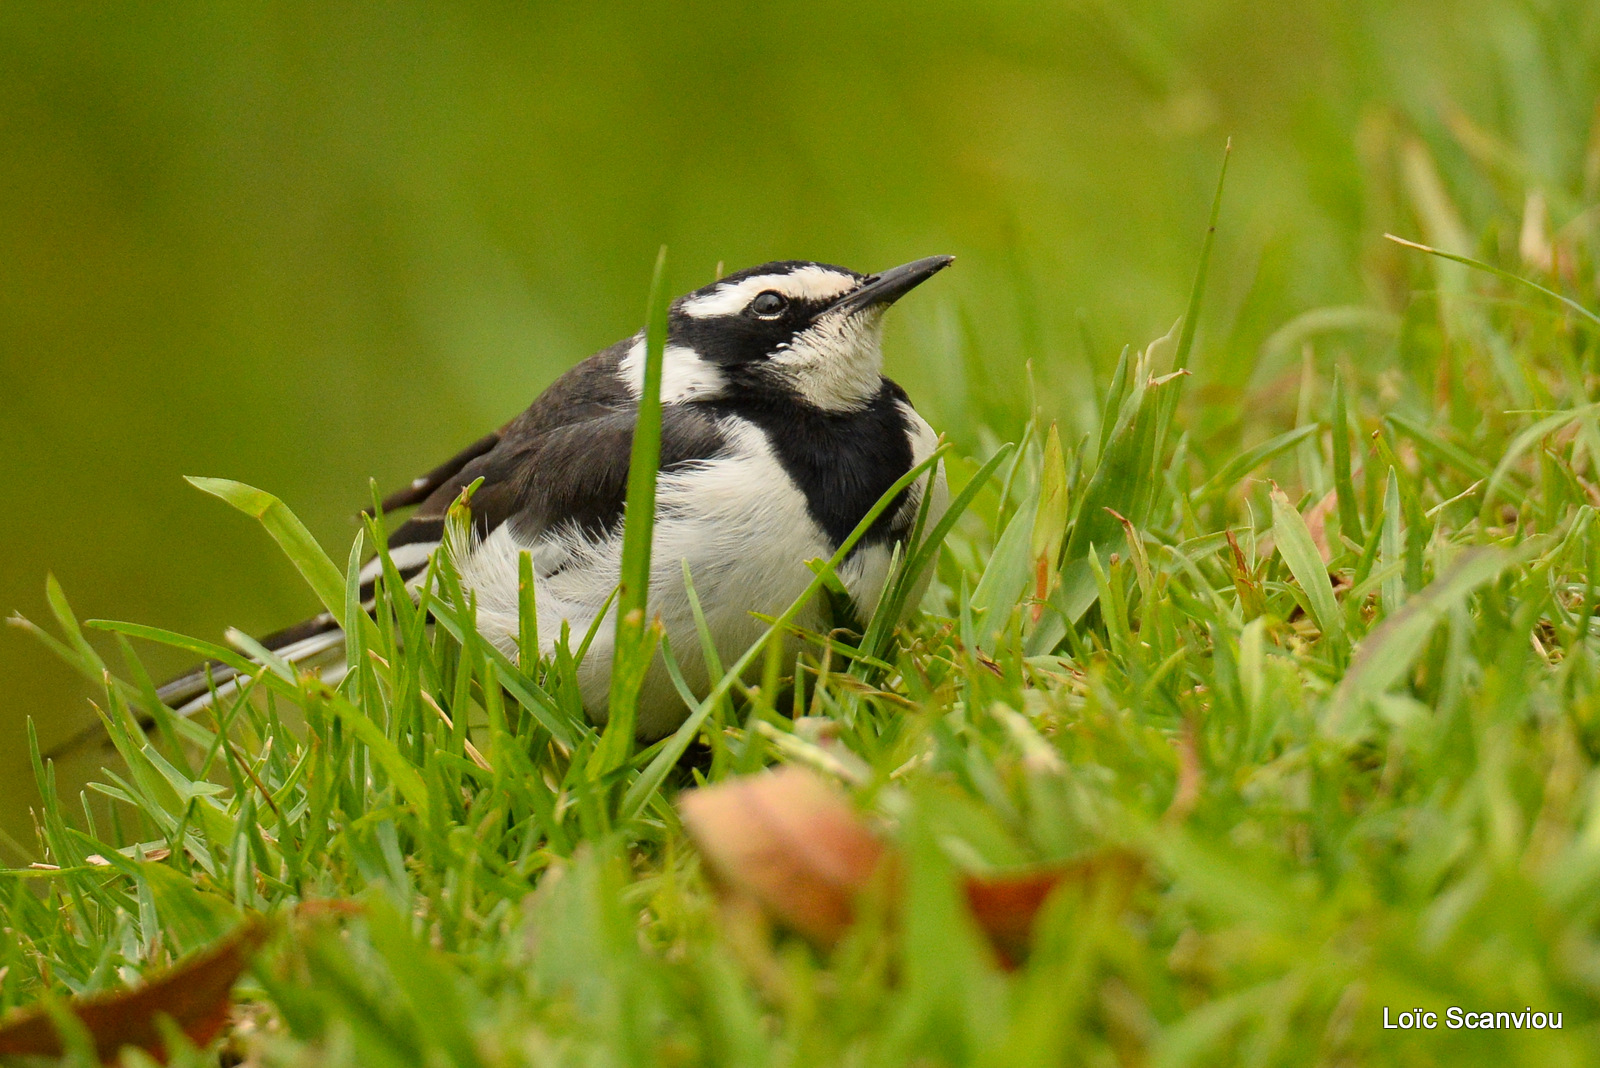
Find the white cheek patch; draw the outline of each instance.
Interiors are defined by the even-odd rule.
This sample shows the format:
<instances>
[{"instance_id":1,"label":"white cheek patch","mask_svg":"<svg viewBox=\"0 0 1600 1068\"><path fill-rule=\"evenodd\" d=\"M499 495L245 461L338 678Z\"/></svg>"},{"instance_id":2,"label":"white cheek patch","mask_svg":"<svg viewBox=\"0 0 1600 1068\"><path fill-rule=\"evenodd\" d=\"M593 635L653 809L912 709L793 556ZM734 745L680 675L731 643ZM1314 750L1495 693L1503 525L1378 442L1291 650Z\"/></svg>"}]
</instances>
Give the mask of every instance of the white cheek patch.
<instances>
[{"instance_id":1,"label":"white cheek patch","mask_svg":"<svg viewBox=\"0 0 1600 1068\"><path fill-rule=\"evenodd\" d=\"M850 314L836 312L825 315L769 359L768 366L783 377L808 402L824 410L849 411L863 408L881 389L882 350L882 309L869 308Z\"/></svg>"},{"instance_id":2,"label":"white cheek patch","mask_svg":"<svg viewBox=\"0 0 1600 1068\"><path fill-rule=\"evenodd\" d=\"M814 302L832 300L857 287L859 279L817 266L807 266L785 273L753 276L719 286L709 294L688 299L679 306L679 312L691 318L705 318L737 314L745 309L753 298L763 291L775 291L793 299Z\"/></svg>"},{"instance_id":3,"label":"white cheek patch","mask_svg":"<svg viewBox=\"0 0 1600 1068\"><path fill-rule=\"evenodd\" d=\"M693 349L679 345L667 345L663 354L661 398L663 403L673 403L717 395L725 385L724 376L718 367L701 359ZM619 364L619 375L635 397L642 395L645 357L645 342L642 337L635 341Z\"/></svg>"}]
</instances>

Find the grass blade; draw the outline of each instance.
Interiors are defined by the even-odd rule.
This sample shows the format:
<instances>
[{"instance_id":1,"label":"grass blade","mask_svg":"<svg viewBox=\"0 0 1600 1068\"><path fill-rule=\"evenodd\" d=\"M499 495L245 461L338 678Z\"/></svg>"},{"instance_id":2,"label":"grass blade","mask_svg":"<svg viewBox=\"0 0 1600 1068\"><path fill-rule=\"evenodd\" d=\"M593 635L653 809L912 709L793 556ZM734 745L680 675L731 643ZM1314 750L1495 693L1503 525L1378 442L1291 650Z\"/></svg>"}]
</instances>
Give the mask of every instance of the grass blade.
<instances>
[{"instance_id":1,"label":"grass blade","mask_svg":"<svg viewBox=\"0 0 1600 1068\"><path fill-rule=\"evenodd\" d=\"M1402 570L1406 553L1402 506L1396 470L1391 466L1388 471L1383 508L1382 533L1379 542L1379 567L1386 574L1392 570L1392 575L1384 580L1381 587L1381 595L1384 612L1390 616L1400 609L1405 596L1405 578Z\"/></svg>"},{"instance_id":2,"label":"grass blade","mask_svg":"<svg viewBox=\"0 0 1600 1068\"><path fill-rule=\"evenodd\" d=\"M1173 371L1186 369L1197 329L1198 319L1217 228L1232 146L1230 137L1225 144L1224 154L1210 210L1207 230L1184 318L1183 325L1174 359Z\"/></svg>"},{"instance_id":3,"label":"grass blade","mask_svg":"<svg viewBox=\"0 0 1600 1068\"><path fill-rule=\"evenodd\" d=\"M1600 328L1600 316L1577 302L1553 290L1514 273L1470 257L1453 253L1386 233L1384 237L1394 243L1473 268L1536 291L1557 301L1576 313L1594 327Z\"/></svg>"},{"instance_id":4,"label":"grass blade","mask_svg":"<svg viewBox=\"0 0 1600 1068\"><path fill-rule=\"evenodd\" d=\"M649 295L644 373L632 446L626 504L608 722L591 762L601 775L626 765L632 752L640 691L655 647L649 639L646 615L649 591L657 477L661 442L661 377L667 329L666 246L661 246L656 262Z\"/></svg>"},{"instance_id":5,"label":"grass blade","mask_svg":"<svg viewBox=\"0 0 1600 1068\"><path fill-rule=\"evenodd\" d=\"M1192 494L1192 499L1199 502L1216 493L1223 492L1237 484L1244 476L1283 453L1294 448L1316 433L1320 427L1313 424L1288 431L1245 451L1229 462Z\"/></svg>"},{"instance_id":6,"label":"grass blade","mask_svg":"<svg viewBox=\"0 0 1600 1068\"><path fill-rule=\"evenodd\" d=\"M1342 374L1336 371L1333 386L1333 407L1331 431L1334 478L1341 532L1357 544L1362 543L1364 538L1353 480L1350 446L1350 431L1346 392Z\"/></svg>"},{"instance_id":7,"label":"grass blade","mask_svg":"<svg viewBox=\"0 0 1600 1068\"><path fill-rule=\"evenodd\" d=\"M1306 595L1312 615L1324 635L1341 642L1345 635L1343 618L1338 608L1326 566L1303 518L1283 492L1275 487L1271 494L1274 535L1278 549L1290 571Z\"/></svg>"},{"instance_id":8,"label":"grass blade","mask_svg":"<svg viewBox=\"0 0 1600 1068\"><path fill-rule=\"evenodd\" d=\"M345 622L345 581L343 575L304 525L280 499L267 492L232 480L191 476L186 479L197 488L221 499L245 514L257 519L278 544L310 586L326 610L343 626Z\"/></svg>"}]
</instances>

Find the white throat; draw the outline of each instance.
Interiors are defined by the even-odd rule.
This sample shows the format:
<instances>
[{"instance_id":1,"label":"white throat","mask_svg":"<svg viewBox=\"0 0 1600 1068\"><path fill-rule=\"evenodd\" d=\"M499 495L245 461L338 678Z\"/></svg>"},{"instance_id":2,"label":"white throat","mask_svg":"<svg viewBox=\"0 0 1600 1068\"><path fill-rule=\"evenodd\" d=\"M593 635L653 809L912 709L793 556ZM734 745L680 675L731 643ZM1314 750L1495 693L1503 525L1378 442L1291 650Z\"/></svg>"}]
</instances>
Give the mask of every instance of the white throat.
<instances>
[{"instance_id":1,"label":"white throat","mask_svg":"<svg viewBox=\"0 0 1600 1068\"><path fill-rule=\"evenodd\" d=\"M865 407L880 390L882 362L881 342L883 313L880 308L854 312L832 312L824 315L768 360L768 366L787 381L805 400L819 408L831 411L854 411Z\"/></svg>"}]
</instances>

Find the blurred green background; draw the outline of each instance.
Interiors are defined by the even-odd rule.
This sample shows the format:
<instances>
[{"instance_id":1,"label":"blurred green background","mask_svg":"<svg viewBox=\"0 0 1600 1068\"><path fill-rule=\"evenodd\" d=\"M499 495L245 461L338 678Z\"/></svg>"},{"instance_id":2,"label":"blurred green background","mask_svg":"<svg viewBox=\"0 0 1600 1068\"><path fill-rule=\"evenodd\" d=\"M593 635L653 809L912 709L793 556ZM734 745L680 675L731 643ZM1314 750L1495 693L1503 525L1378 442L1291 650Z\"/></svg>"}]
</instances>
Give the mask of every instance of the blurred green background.
<instances>
[{"instance_id":1,"label":"blurred green background","mask_svg":"<svg viewBox=\"0 0 1600 1068\"><path fill-rule=\"evenodd\" d=\"M1392 195L1409 137L1443 158L1470 148L1472 124L1498 131L1533 184L1580 188L1600 44L1593 2L1125 2L581 4L97 3L0 5L0 608L46 619L45 573L57 574L79 614L136 620L215 639L225 625L267 631L312 609L309 594L254 524L182 483L184 473L229 476L279 492L340 556L372 479L392 488L518 411L563 368L639 326L654 250L667 242L677 290L705 283L716 269L787 257L825 259L869 271L929 253L957 253L960 265L896 313L890 367L937 424L975 446L981 423L1004 435L1022 419L1029 358L1045 408L1071 425L1092 395L1087 370L1166 329L1183 308L1225 137L1236 147L1191 395L1204 401L1199 447L1225 449L1294 398L1260 362L1265 339L1293 316L1324 305L1396 306L1383 229L1419 232ZM0 828L31 845L25 718L32 715L47 749L90 720L90 690L25 633L0 631ZM960 347L966 358L919 370L919 352ZM152 649L151 670L177 670L182 660ZM1383 359L1383 346L1352 343L1356 358ZM1455 189L1468 204L1493 189Z\"/></svg>"}]
</instances>

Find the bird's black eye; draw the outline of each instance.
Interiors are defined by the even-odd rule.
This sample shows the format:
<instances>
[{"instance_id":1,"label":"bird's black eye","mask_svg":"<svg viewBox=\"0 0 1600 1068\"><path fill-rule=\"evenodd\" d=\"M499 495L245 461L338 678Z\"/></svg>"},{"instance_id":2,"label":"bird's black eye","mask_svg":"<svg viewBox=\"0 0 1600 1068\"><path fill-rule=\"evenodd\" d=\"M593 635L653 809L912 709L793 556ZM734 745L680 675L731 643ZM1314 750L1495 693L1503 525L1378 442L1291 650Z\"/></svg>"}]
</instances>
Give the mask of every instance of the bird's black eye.
<instances>
[{"instance_id":1,"label":"bird's black eye","mask_svg":"<svg viewBox=\"0 0 1600 1068\"><path fill-rule=\"evenodd\" d=\"M749 306L752 313L763 318L774 318L781 314L787 306L788 302L786 298L778 292L769 290L759 294L754 298Z\"/></svg>"}]
</instances>

